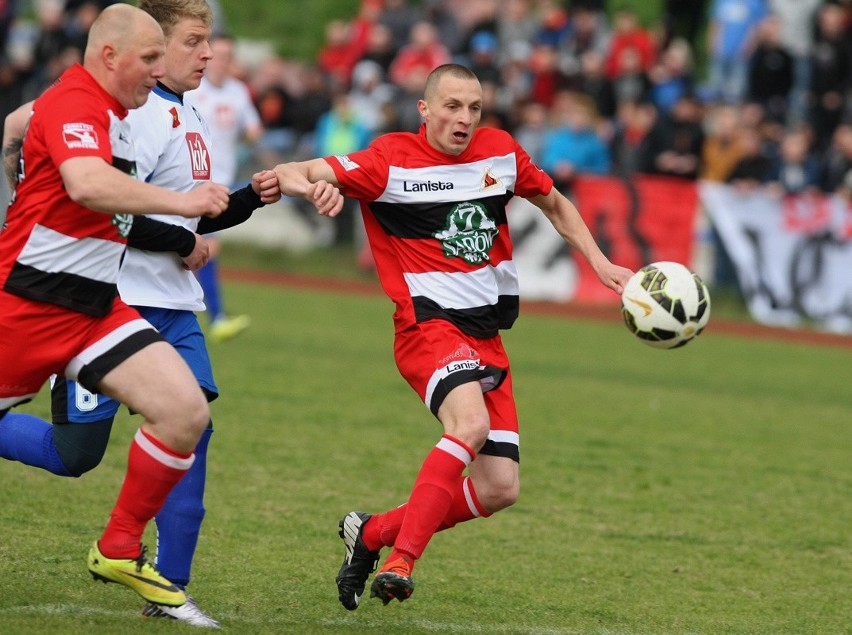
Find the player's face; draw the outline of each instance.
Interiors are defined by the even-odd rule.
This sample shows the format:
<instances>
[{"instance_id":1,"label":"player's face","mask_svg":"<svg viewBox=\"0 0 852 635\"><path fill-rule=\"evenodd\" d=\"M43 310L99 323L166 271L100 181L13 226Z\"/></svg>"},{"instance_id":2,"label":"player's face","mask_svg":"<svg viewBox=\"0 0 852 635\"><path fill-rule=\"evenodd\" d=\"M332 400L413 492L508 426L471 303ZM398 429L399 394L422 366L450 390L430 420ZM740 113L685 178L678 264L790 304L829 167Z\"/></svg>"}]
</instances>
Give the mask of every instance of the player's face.
<instances>
[{"instance_id":1,"label":"player's face","mask_svg":"<svg viewBox=\"0 0 852 635\"><path fill-rule=\"evenodd\" d=\"M162 81L167 87L179 94L198 88L208 62L212 57L212 50L209 42L210 28L199 19L188 18L180 21L175 25L170 36L166 42L166 74Z\"/></svg>"},{"instance_id":2,"label":"player's face","mask_svg":"<svg viewBox=\"0 0 852 635\"><path fill-rule=\"evenodd\" d=\"M445 74L440 80L433 95L426 100L421 100L418 105L425 122L427 139L434 148L449 155L457 156L467 148L473 133L480 121L482 108L482 89L479 81L474 79L461 79Z\"/></svg>"},{"instance_id":3,"label":"player's face","mask_svg":"<svg viewBox=\"0 0 852 635\"><path fill-rule=\"evenodd\" d=\"M132 109L143 105L159 79L163 77L165 72L165 46L162 32L157 24L152 21L150 25L142 28L132 43L123 48L116 56L116 85L115 96L125 108Z\"/></svg>"}]
</instances>

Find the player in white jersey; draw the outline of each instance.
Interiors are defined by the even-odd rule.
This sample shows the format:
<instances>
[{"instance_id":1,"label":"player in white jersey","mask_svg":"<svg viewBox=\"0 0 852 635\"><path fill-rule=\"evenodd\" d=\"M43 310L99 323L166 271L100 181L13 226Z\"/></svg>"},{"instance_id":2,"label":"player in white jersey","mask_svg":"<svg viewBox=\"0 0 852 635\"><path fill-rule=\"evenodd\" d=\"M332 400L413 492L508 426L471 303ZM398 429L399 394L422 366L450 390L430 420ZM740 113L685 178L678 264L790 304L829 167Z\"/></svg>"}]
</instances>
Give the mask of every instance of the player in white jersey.
<instances>
[{"instance_id":1,"label":"player in white jersey","mask_svg":"<svg viewBox=\"0 0 852 635\"><path fill-rule=\"evenodd\" d=\"M213 56L199 87L189 95L209 127L212 144L215 150L212 157L212 173L214 181L232 187L236 185L242 143L254 144L263 135L263 127L246 85L232 74L235 42L229 35L215 33L210 40ZM196 274L202 287L210 326L210 338L215 342L223 342L237 335L249 326L250 320L248 315L227 315L222 298L217 258L220 249L218 239L214 236L206 236L211 253L208 262Z\"/></svg>"}]
</instances>

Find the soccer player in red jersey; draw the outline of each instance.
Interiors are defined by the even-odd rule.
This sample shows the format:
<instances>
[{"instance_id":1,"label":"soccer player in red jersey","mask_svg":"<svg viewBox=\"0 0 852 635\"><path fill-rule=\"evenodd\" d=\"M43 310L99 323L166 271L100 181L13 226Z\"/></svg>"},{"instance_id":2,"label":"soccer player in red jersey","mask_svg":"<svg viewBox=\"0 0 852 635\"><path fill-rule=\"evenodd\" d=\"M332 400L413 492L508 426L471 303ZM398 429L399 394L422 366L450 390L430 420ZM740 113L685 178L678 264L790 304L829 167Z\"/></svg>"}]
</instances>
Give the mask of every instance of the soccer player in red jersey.
<instances>
[{"instance_id":1,"label":"soccer player in red jersey","mask_svg":"<svg viewBox=\"0 0 852 635\"><path fill-rule=\"evenodd\" d=\"M91 27L83 64L73 66L34 103L21 150L16 191L0 241L0 426L21 415L7 413L12 407L30 400L53 373L74 379L89 390L111 396L145 417L130 447L127 474L103 535L90 549L88 567L94 578L126 585L151 602L179 607L187 596L147 562L141 540L144 528L194 461L193 450L209 419L208 403L186 363L149 323L116 296L119 267L134 216L145 213L175 214L188 217L217 216L228 206L228 188L210 183L180 194L135 179L135 156L126 119L129 110L141 106L165 70L163 30L152 17L131 5L117 4L105 9Z\"/></svg>"},{"instance_id":2,"label":"soccer player in red jersey","mask_svg":"<svg viewBox=\"0 0 852 635\"><path fill-rule=\"evenodd\" d=\"M419 133L391 133L380 136L367 149L352 153L275 166L283 194L302 197L309 184L322 180L340 186L347 195L360 201L367 234L383 288L395 303L395 357L400 372L442 424L444 434L424 459L407 503L377 515L351 511L339 523L346 554L336 580L341 603L349 610L356 609L383 546L393 549L371 584L371 598L406 600L413 591L412 569L434 533L475 517L488 516L515 503L519 492L519 433L509 362L498 331L511 327L519 312L519 290L505 208L512 195L525 197L541 209L567 243L587 259L603 284L620 294L632 271L610 262L597 245L574 205L554 188L552 179L532 163L527 153L506 131L478 127L482 108L482 88L476 76L466 67L449 63L432 71L417 107L424 122Z\"/></svg>"}]
</instances>

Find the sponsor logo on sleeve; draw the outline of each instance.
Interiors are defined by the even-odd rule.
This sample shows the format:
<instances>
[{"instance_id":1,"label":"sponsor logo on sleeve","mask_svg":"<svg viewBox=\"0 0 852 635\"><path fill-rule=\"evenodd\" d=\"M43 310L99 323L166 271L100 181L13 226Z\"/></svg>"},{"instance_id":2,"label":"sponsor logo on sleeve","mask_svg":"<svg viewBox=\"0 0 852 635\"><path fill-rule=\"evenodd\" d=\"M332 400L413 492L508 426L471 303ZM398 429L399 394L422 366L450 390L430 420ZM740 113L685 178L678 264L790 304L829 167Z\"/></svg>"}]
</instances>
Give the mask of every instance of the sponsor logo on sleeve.
<instances>
[{"instance_id":1,"label":"sponsor logo on sleeve","mask_svg":"<svg viewBox=\"0 0 852 635\"><path fill-rule=\"evenodd\" d=\"M360 165L355 162L345 155L335 155L335 157L339 162L346 172L353 170L359 169Z\"/></svg>"},{"instance_id":2,"label":"sponsor logo on sleeve","mask_svg":"<svg viewBox=\"0 0 852 635\"><path fill-rule=\"evenodd\" d=\"M92 125L81 123L69 123L63 125L63 139L67 147L73 149L98 149L99 145L97 133Z\"/></svg>"}]
</instances>

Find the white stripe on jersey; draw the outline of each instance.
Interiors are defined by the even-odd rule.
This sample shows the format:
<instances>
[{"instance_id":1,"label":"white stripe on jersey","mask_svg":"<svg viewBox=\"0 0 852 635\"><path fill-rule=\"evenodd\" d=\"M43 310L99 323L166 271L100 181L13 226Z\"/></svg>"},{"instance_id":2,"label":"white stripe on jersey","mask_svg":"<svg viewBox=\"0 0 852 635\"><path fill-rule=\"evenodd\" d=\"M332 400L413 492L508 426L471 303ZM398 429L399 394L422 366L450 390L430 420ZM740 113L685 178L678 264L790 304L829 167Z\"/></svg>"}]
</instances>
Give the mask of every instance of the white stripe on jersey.
<instances>
[{"instance_id":1,"label":"white stripe on jersey","mask_svg":"<svg viewBox=\"0 0 852 635\"><path fill-rule=\"evenodd\" d=\"M76 238L68 236L37 223L33 228L27 242L17 259L19 263L49 273L66 273L76 275L100 282L111 284L115 284L118 278L118 265L126 245L114 241L95 238Z\"/></svg>"},{"instance_id":2,"label":"white stripe on jersey","mask_svg":"<svg viewBox=\"0 0 852 635\"><path fill-rule=\"evenodd\" d=\"M65 369L65 376L70 379L76 381L80 371L86 364L90 363L133 334L153 328L146 320L140 318L124 324L82 351L69 362Z\"/></svg>"},{"instance_id":3,"label":"white stripe on jersey","mask_svg":"<svg viewBox=\"0 0 852 635\"><path fill-rule=\"evenodd\" d=\"M464 164L436 166L432 165L421 168L403 168L390 165L386 189L376 201L388 203L411 203L450 202L479 199L484 196L501 195L513 190L517 178L515 153ZM498 182L485 190L484 186L486 173L499 177Z\"/></svg>"},{"instance_id":4,"label":"white stripe on jersey","mask_svg":"<svg viewBox=\"0 0 852 635\"><path fill-rule=\"evenodd\" d=\"M495 267L487 266L471 272L448 272L405 273L404 278L412 297L423 296L432 300L444 309L467 309L497 304L499 295L508 295L517 296L520 292L517 271L513 261L503 261Z\"/></svg>"}]
</instances>

